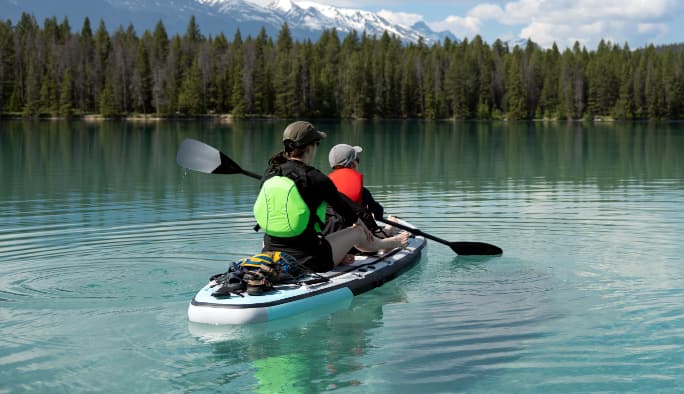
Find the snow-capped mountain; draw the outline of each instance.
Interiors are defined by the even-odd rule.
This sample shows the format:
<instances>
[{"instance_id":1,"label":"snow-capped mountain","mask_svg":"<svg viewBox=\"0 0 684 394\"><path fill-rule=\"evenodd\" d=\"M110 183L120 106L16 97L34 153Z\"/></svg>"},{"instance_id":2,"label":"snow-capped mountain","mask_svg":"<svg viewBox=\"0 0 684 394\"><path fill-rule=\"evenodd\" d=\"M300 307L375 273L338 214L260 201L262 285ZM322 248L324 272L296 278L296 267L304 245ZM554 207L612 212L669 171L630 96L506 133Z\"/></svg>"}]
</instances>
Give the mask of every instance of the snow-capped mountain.
<instances>
[{"instance_id":1,"label":"snow-capped mountain","mask_svg":"<svg viewBox=\"0 0 684 394\"><path fill-rule=\"evenodd\" d=\"M324 29L336 29L339 35L343 36L354 30L378 37L386 31L406 42L417 42L422 37L424 42L428 44L443 40L447 36L453 40L457 39L450 33L432 31L424 22L411 26L404 26L393 23L375 13L362 10L335 7L308 1L276 0L264 6L248 0L61 0L0 0L0 15L16 22L24 12L34 15L40 24L47 17L68 18L73 29L78 30L85 17L89 17L92 25L96 26L101 18L110 31L131 24L140 32L153 29L160 19L170 34L185 32L190 17L194 15L202 33L208 35L215 35L222 32L230 39L239 27L242 37L249 35L255 36L263 27L271 37L275 37L284 23L288 23L292 36L296 39L317 39Z\"/></svg>"},{"instance_id":2,"label":"snow-capped mountain","mask_svg":"<svg viewBox=\"0 0 684 394\"><path fill-rule=\"evenodd\" d=\"M359 33L364 31L370 36L380 36L386 31L401 38L406 41L417 42L420 37L419 33L409 28L394 24L374 13L367 11L334 7L307 1L296 2L289 0L276 0L267 7L275 13L282 15L285 21L299 29L307 29L311 31L320 31L326 28L336 28L338 32L345 33L355 29ZM432 40L433 36L428 38Z\"/></svg>"}]
</instances>

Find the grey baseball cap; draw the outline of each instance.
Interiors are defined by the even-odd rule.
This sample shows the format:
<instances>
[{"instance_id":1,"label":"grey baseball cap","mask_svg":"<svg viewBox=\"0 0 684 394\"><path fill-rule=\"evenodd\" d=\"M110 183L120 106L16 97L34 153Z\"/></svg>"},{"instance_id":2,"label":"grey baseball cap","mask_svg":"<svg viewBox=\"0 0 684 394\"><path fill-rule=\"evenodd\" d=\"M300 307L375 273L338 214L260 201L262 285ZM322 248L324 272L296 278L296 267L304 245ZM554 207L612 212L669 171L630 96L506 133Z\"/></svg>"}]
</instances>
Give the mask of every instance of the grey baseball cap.
<instances>
[{"instance_id":1,"label":"grey baseball cap","mask_svg":"<svg viewBox=\"0 0 684 394\"><path fill-rule=\"evenodd\" d=\"M359 155L363 150L360 146L353 146L346 144L338 144L331 149L329 153L329 162L331 167L341 166L344 167L348 167L357 159Z\"/></svg>"},{"instance_id":2,"label":"grey baseball cap","mask_svg":"<svg viewBox=\"0 0 684 394\"><path fill-rule=\"evenodd\" d=\"M285 129L283 133L283 141L292 140L296 145L301 147L326 138L327 134L315 128L310 122L302 121L296 121L289 124Z\"/></svg>"}]
</instances>

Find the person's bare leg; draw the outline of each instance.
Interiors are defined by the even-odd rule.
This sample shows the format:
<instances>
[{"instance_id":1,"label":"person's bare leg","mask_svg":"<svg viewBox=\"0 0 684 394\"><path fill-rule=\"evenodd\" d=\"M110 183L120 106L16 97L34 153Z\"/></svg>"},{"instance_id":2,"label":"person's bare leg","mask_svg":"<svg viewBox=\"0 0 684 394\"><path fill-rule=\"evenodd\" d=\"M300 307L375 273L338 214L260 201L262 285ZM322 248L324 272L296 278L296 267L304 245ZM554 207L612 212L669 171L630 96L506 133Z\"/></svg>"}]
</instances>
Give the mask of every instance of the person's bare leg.
<instances>
[{"instance_id":1,"label":"person's bare leg","mask_svg":"<svg viewBox=\"0 0 684 394\"><path fill-rule=\"evenodd\" d=\"M401 247L405 247L408 243L409 233L403 233L396 236L382 239L373 236L371 240L367 240L365 230L359 226L352 226L330 234L325 237L331 245L333 260L336 265L343 261L348 251L353 247L366 252L372 252L380 250L386 250Z\"/></svg>"},{"instance_id":2,"label":"person's bare leg","mask_svg":"<svg viewBox=\"0 0 684 394\"><path fill-rule=\"evenodd\" d=\"M345 228L325 236L331 247L333 260L334 264L337 265L342 262L350 249L363 238L365 237L364 231L360 227L354 226Z\"/></svg>"},{"instance_id":3,"label":"person's bare leg","mask_svg":"<svg viewBox=\"0 0 684 394\"><path fill-rule=\"evenodd\" d=\"M373 252L383 250L391 250L395 248L402 248L408 246L408 241L410 234L406 232L402 232L398 234L390 237L384 238L374 237L373 241L366 245L362 244L356 245L356 248L362 251L369 252Z\"/></svg>"},{"instance_id":4,"label":"person's bare leg","mask_svg":"<svg viewBox=\"0 0 684 394\"><path fill-rule=\"evenodd\" d=\"M388 224L386 224L383 229L383 231L386 236L382 236L385 237L390 237L398 234L398 231L392 225ZM396 221L397 218L391 215L386 218L391 221Z\"/></svg>"}]
</instances>

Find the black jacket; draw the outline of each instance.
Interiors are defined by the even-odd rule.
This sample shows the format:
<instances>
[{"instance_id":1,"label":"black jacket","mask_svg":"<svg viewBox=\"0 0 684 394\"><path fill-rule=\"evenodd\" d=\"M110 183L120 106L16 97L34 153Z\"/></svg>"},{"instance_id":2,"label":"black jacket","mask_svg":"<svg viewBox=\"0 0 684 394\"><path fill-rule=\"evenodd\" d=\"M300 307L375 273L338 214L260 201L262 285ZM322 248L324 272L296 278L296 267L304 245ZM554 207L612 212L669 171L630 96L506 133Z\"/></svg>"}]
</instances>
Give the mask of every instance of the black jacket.
<instances>
[{"instance_id":1,"label":"black jacket","mask_svg":"<svg viewBox=\"0 0 684 394\"><path fill-rule=\"evenodd\" d=\"M350 225L356 222L358 217L354 210L341 196L333 182L326 175L315 168L297 160L290 160L276 167L269 168L264 175L262 182L274 176L286 176L294 180L300 194L310 208L312 219L316 214L315 209L324 201L343 217L346 225ZM300 258L317 253L320 241L319 236L314 226L316 222L312 220L305 231L300 235L293 237L276 237L265 234L263 251L282 251L295 257Z\"/></svg>"}]
</instances>

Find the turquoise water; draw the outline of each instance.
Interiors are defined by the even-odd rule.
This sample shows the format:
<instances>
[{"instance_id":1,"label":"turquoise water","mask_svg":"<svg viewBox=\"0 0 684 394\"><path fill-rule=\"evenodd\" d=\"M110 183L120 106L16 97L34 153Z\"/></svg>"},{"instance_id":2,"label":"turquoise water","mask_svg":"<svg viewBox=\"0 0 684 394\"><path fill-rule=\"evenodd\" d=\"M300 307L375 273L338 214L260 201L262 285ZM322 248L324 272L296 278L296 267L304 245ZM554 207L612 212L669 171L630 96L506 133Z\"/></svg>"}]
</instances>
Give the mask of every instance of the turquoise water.
<instances>
[{"instance_id":1,"label":"turquoise water","mask_svg":"<svg viewBox=\"0 0 684 394\"><path fill-rule=\"evenodd\" d=\"M221 149L245 168L259 172L278 145L283 122L256 122L231 125L207 122L150 123L0 122L0 319L0 392L150 392L339 393L681 392L684 382L684 124L536 124L385 122L321 123L331 133L321 152L342 141L365 147L361 164L369 187L388 212L411 221L424 231L452 241L486 241L504 248L502 257L463 257L432 241L423 262L394 281L345 303L284 321L248 327L211 328L187 323L187 303L212 274L223 271L230 261L254 253L261 245L250 212L257 186L254 180L240 175L212 176L188 172L175 165L176 147L186 137L198 138ZM316 163L325 169L326 157L321 154Z\"/></svg>"}]
</instances>

